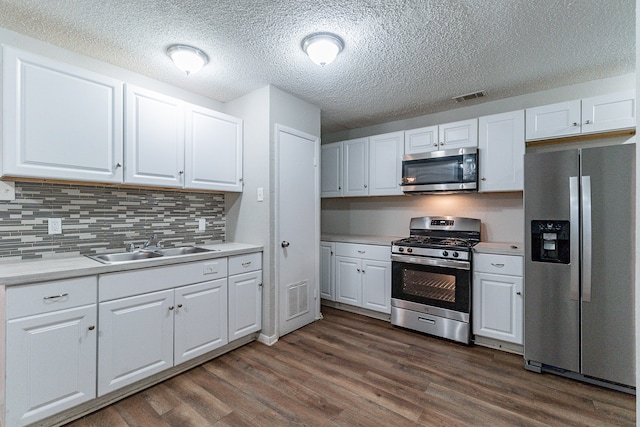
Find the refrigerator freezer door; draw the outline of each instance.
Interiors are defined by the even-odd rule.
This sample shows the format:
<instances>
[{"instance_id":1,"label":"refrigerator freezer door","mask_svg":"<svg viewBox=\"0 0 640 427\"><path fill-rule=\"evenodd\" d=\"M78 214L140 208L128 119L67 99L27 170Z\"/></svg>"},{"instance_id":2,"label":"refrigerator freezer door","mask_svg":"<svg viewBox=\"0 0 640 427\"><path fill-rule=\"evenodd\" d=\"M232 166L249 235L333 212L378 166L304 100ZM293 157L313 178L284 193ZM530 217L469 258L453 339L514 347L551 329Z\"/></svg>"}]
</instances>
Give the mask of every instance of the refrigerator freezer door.
<instances>
[{"instance_id":1,"label":"refrigerator freezer door","mask_svg":"<svg viewBox=\"0 0 640 427\"><path fill-rule=\"evenodd\" d=\"M635 370L634 285L634 262L635 232L633 219L635 215L635 144L613 146L583 149L581 155L582 181L590 181L590 194L584 194L588 189L583 186L583 218L591 216L590 224L583 224L583 274L590 271L591 295L590 301L585 300L584 285L587 278L583 276L582 326L582 374L635 387ZM590 195L590 206L586 203Z\"/></svg>"},{"instance_id":2,"label":"refrigerator freezer door","mask_svg":"<svg viewBox=\"0 0 640 427\"><path fill-rule=\"evenodd\" d=\"M575 289L572 296L572 284L576 285L579 280L579 274L578 191L578 173L579 159L577 149L567 151L530 154L525 155L525 316L524 352L526 361L532 361L576 372L580 371L580 325L579 302ZM570 264L532 261L532 221L543 221L548 219L551 225L555 222L570 221ZM573 208L570 203L575 202Z\"/></svg>"}]
</instances>

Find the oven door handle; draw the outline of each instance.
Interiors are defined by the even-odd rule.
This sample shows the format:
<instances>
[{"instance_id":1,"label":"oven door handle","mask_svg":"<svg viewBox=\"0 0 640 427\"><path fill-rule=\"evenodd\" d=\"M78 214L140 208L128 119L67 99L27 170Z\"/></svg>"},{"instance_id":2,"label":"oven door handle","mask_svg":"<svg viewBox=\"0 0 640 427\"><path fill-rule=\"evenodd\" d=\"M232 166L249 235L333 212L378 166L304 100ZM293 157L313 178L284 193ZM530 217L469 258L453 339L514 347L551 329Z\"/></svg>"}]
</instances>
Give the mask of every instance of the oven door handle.
<instances>
[{"instance_id":1,"label":"oven door handle","mask_svg":"<svg viewBox=\"0 0 640 427\"><path fill-rule=\"evenodd\" d=\"M463 270L470 270L470 263L466 261L460 261L426 257L419 257L391 254L391 260L393 261L411 264L418 264L432 266L451 268Z\"/></svg>"}]
</instances>

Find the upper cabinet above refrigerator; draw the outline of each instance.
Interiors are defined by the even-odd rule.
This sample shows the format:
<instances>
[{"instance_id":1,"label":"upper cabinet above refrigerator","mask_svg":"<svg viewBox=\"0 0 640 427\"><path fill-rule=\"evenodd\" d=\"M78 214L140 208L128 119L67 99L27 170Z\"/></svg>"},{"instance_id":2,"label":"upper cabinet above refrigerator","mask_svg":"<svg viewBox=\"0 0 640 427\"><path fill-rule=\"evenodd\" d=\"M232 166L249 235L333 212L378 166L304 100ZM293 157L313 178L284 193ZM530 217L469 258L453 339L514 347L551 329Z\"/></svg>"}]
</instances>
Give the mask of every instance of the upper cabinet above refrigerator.
<instances>
[{"instance_id":1,"label":"upper cabinet above refrigerator","mask_svg":"<svg viewBox=\"0 0 640 427\"><path fill-rule=\"evenodd\" d=\"M526 141L533 140L555 138L610 131L622 129L634 128L636 124L635 97L633 90L611 94L531 108L526 109Z\"/></svg>"}]
</instances>

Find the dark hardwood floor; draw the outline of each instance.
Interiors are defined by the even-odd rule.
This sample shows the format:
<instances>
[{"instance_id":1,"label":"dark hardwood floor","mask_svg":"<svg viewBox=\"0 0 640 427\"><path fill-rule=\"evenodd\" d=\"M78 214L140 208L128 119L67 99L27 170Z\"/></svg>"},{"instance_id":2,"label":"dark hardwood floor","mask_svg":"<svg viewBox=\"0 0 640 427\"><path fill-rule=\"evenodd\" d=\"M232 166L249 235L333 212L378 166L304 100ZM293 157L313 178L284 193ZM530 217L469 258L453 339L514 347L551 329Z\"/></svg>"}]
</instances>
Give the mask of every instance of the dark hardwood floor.
<instances>
[{"instance_id":1,"label":"dark hardwood floor","mask_svg":"<svg viewBox=\"0 0 640 427\"><path fill-rule=\"evenodd\" d=\"M269 426L295 425L324 426L629 426L635 425L635 396L598 387L547 374L540 375L523 370L523 357L481 347L469 347L395 328L385 322L329 308L323 307L324 319L283 337L272 348L255 342L69 424L74 427L105 426Z\"/></svg>"}]
</instances>

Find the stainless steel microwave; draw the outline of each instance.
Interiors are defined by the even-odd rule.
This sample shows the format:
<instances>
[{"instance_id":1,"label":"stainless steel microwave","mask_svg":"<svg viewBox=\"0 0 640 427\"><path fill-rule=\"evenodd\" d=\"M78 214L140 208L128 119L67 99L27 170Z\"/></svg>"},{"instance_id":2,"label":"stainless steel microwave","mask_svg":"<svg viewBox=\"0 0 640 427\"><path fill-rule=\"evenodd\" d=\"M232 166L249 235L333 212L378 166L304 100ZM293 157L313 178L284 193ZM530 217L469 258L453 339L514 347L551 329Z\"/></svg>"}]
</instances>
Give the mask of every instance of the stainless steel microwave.
<instances>
[{"instance_id":1,"label":"stainless steel microwave","mask_svg":"<svg viewBox=\"0 0 640 427\"><path fill-rule=\"evenodd\" d=\"M462 148L460 149L436 151L422 154L404 155L402 165L402 188L405 193L449 192L468 191L477 191L478 181L478 148Z\"/></svg>"}]
</instances>

